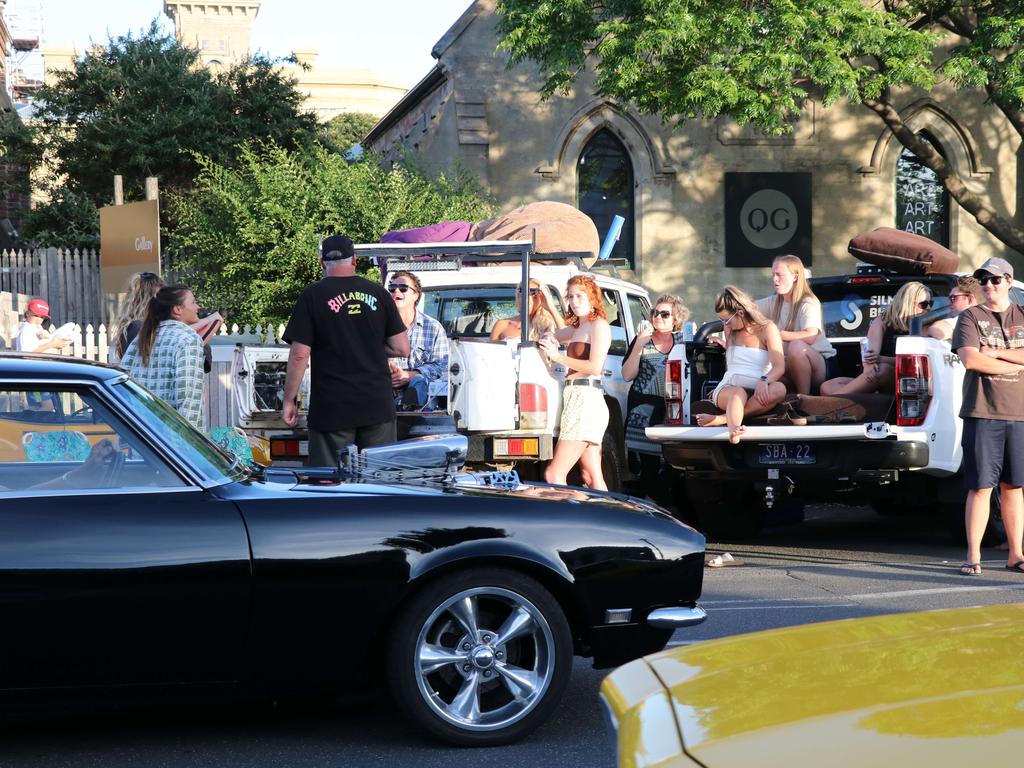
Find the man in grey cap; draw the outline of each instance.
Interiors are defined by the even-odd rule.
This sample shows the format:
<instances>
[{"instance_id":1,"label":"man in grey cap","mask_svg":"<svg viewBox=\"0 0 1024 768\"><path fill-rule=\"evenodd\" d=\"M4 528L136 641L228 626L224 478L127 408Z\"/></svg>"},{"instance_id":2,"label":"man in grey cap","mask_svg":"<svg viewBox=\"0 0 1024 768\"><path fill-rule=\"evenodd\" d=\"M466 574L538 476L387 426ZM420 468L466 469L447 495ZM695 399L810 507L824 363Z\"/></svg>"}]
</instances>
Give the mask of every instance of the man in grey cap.
<instances>
[{"instance_id":1,"label":"man in grey cap","mask_svg":"<svg viewBox=\"0 0 1024 768\"><path fill-rule=\"evenodd\" d=\"M1024 318L1024 308L1009 299L1013 275L1012 265L1003 258L990 258L973 273L983 291L984 303L968 308L960 314L951 343L966 369L960 415L963 420L963 461L965 485L968 490L965 513L968 547L966 560L959 570L964 576L981 574L981 542L989 517L992 490L998 485L1008 547L1007 569L1024 574L1024 491Z\"/></svg>"},{"instance_id":2,"label":"man in grey cap","mask_svg":"<svg viewBox=\"0 0 1024 768\"><path fill-rule=\"evenodd\" d=\"M290 344L282 419L292 427L298 419L296 397L307 365L312 357L310 402L308 417L310 466L335 466L337 453L353 443L362 448L396 441L396 420L388 357L409 355L409 345L406 328L391 297L383 286L356 275L353 241L341 234L326 238L321 245L320 262L326 276L303 289L282 338Z\"/></svg>"}]
</instances>

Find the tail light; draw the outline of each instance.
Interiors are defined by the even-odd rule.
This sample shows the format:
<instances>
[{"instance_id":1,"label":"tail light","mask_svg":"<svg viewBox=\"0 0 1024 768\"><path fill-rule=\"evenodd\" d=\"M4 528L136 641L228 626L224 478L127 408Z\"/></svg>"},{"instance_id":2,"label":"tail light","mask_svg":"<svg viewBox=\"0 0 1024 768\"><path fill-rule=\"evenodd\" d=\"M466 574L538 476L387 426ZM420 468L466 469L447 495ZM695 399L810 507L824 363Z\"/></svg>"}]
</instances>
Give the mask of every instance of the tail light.
<instances>
[{"instance_id":1,"label":"tail light","mask_svg":"<svg viewBox=\"0 0 1024 768\"><path fill-rule=\"evenodd\" d=\"M682 360L670 360L666 362L665 375L665 403L666 409L665 424L681 424L683 416L682 389Z\"/></svg>"},{"instance_id":2,"label":"tail light","mask_svg":"<svg viewBox=\"0 0 1024 768\"><path fill-rule=\"evenodd\" d=\"M931 398L930 363L927 355L897 355L896 368L896 392L897 426L915 426L923 424L927 413Z\"/></svg>"},{"instance_id":3,"label":"tail light","mask_svg":"<svg viewBox=\"0 0 1024 768\"><path fill-rule=\"evenodd\" d=\"M270 442L270 458L273 460L304 460L308 455L308 440L302 440L292 437L271 437Z\"/></svg>"},{"instance_id":4,"label":"tail light","mask_svg":"<svg viewBox=\"0 0 1024 768\"><path fill-rule=\"evenodd\" d=\"M519 383L519 428L524 429L544 429L547 424L548 409L547 404L547 390L541 383Z\"/></svg>"}]
</instances>

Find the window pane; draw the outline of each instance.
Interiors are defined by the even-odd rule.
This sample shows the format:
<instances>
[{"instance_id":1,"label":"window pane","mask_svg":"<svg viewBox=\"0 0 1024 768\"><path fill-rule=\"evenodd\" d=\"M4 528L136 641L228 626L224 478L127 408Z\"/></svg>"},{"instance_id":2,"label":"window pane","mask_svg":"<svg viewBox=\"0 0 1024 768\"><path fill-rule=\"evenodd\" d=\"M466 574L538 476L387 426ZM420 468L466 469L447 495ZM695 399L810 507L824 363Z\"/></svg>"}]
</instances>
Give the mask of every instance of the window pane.
<instances>
[{"instance_id":1,"label":"window pane","mask_svg":"<svg viewBox=\"0 0 1024 768\"><path fill-rule=\"evenodd\" d=\"M0 391L0 491L64 491L145 487L181 487L184 482L93 395L87 391L67 390L31 391L11 388Z\"/></svg>"},{"instance_id":2,"label":"window pane","mask_svg":"<svg viewBox=\"0 0 1024 768\"><path fill-rule=\"evenodd\" d=\"M949 195L934 172L926 166L908 149L904 149L896 164L896 228L924 236L945 246L949 245ZM939 151L938 145L928 134L923 133L919 136Z\"/></svg>"},{"instance_id":3,"label":"window pane","mask_svg":"<svg viewBox=\"0 0 1024 768\"><path fill-rule=\"evenodd\" d=\"M611 328L611 344L608 354L613 355L624 356L627 350L626 331L624 325L624 321L616 293L607 289L601 289L602 297L606 313L607 320Z\"/></svg>"},{"instance_id":4,"label":"window pane","mask_svg":"<svg viewBox=\"0 0 1024 768\"><path fill-rule=\"evenodd\" d=\"M488 337L495 324L500 320L518 316L515 284L492 286L475 286L471 288L424 288L423 303L423 312L440 322L449 338L472 337ZM557 290L549 286L552 300L560 305L560 296Z\"/></svg>"},{"instance_id":5,"label":"window pane","mask_svg":"<svg viewBox=\"0 0 1024 768\"><path fill-rule=\"evenodd\" d=\"M631 267L635 267L634 255L634 177L632 163L624 145L608 129L602 129L589 141L580 156L577 166L577 207L594 221L602 242L610 228L613 217L619 215L624 217L625 222L619 238L611 253L611 257L627 259Z\"/></svg>"},{"instance_id":6,"label":"window pane","mask_svg":"<svg viewBox=\"0 0 1024 768\"><path fill-rule=\"evenodd\" d=\"M640 322L645 319L649 319L651 309L649 303L646 298L638 295L628 294L627 297L632 324L633 333L635 334Z\"/></svg>"}]
</instances>

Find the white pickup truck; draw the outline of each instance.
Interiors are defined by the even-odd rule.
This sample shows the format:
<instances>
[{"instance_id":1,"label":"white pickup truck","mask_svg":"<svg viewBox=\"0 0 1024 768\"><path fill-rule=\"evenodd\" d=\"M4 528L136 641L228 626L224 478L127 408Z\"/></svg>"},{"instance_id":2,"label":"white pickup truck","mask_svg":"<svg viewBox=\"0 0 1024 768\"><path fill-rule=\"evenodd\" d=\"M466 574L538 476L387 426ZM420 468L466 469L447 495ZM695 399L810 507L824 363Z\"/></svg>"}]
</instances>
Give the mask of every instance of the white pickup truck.
<instances>
[{"instance_id":1,"label":"white pickup truck","mask_svg":"<svg viewBox=\"0 0 1024 768\"><path fill-rule=\"evenodd\" d=\"M674 348L666 368L666 424L647 428L647 438L662 446L664 459L680 473L675 495L681 515L718 538L749 537L758 534L766 510L785 504L800 508L804 500L869 502L883 515L926 511L939 516L957 541L964 537L960 406L964 368L948 343L914 333L898 338L895 394L850 396L845 406L834 399L800 398L795 409L808 415L806 425L796 425L779 413L751 419L740 444L729 444L726 427L698 427L692 416L695 403L707 398L725 370L722 348L705 343L708 335L721 329L721 321L703 326L692 341ZM841 375L856 375L860 369L860 343L870 323L903 283L915 279L931 287L936 305L916 326L948 315L947 295L954 275L905 276L865 266L855 275L811 279L812 288L823 304L826 334L837 351ZM1016 282L1010 298L1024 304L1023 287Z\"/></svg>"},{"instance_id":2,"label":"white pickup truck","mask_svg":"<svg viewBox=\"0 0 1024 768\"><path fill-rule=\"evenodd\" d=\"M537 344L519 339L491 342L489 333L498 320L516 315L516 288L524 283L526 264L531 278L541 280L554 300L562 305L567 279L584 271L593 275L601 291L612 332L612 343L603 374L605 396L612 416L603 442L604 474L610 489L618 490L627 471L627 445L624 422L629 385L621 376L621 362L641 320L650 316L650 299L645 289L618 276L618 264L598 262L588 269L579 254L534 255L529 241L496 242L356 246L357 255L377 259L391 273L404 269L416 274L423 287L420 309L442 323L450 342L448 386L435 392L438 411L399 413L399 438L456 431L469 436L468 466L514 466L527 477L539 477L539 461L550 459L560 417L561 389L566 372L562 366L548 366ZM302 461L306 452L305 433L288 430L280 420L281 397L288 352L287 345L238 347L232 373L242 428L269 436L271 457L279 462ZM631 450L659 451L641 435L632 435L628 443ZM300 417L304 418L304 396L300 393Z\"/></svg>"}]
</instances>

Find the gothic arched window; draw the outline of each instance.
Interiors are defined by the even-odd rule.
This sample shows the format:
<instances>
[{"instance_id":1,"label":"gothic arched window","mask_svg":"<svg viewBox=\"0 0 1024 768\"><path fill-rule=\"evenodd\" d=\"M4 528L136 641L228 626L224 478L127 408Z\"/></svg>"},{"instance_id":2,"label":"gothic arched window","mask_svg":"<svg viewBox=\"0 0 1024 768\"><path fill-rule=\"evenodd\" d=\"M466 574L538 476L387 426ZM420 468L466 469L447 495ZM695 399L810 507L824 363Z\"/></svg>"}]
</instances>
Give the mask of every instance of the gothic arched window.
<instances>
[{"instance_id":1,"label":"gothic arched window","mask_svg":"<svg viewBox=\"0 0 1024 768\"><path fill-rule=\"evenodd\" d=\"M577 207L594 221L602 243L615 215L623 216L625 220L620 236L611 253L612 257L624 258L634 267L634 178L632 162L623 143L608 129L601 129L587 143L580 155L577 166Z\"/></svg>"},{"instance_id":2,"label":"gothic arched window","mask_svg":"<svg viewBox=\"0 0 1024 768\"><path fill-rule=\"evenodd\" d=\"M950 203L949 194L933 171L922 163L909 149L904 148L896 164L896 203L895 220L897 228L925 236L945 246L949 246L949 219ZM928 132L920 132L919 137L927 142L942 155L941 146Z\"/></svg>"}]
</instances>

